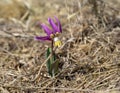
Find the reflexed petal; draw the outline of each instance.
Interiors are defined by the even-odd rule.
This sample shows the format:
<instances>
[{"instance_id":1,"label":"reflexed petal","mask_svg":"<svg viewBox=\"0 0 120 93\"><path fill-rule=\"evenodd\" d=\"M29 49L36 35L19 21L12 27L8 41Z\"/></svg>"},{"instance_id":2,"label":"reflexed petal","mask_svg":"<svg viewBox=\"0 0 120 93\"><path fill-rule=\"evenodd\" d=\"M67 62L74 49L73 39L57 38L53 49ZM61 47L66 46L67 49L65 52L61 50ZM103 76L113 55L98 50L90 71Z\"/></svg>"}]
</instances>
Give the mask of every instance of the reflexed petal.
<instances>
[{"instance_id":1,"label":"reflexed petal","mask_svg":"<svg viewBox=\"0 0 120 93\"><path fill-rule=\"evenodd\" d=\"M57 26L51 18L48 18L48 20L54 31L54 33L58 32L58 30L59 30Z\"/></svg>"},{"instance_id":2,"label":"reflexed petal","mask_svg":"<svg viewBox=\"0 0 120 93\"><path fill-rule=\"evenodd\" d=\"M57 20L59 32L62 32L62 29L61 24L57 17L55 15L56 22Z\"/></svg>"},{"instance_id":3,"label":"reflexed petal","mask_svg":"<svg viewBox=\"0 0 120 93\"><path fill-rule=\"evenodd\" d=\"M48 29L50 28L44 24L41 24L42 27L47 35L50 36L51 33L52 35L52 30Z\"/></svg>"},{"instance_id":4,"label":"reflexed petal","mask_svg":"<svg viewBox=\"0 0 120 93\"><path fill-rule=\"evenodd\" d=\"M45 40L49 40L50 42L51 38L48 36L42 36L44 37L40 36L36 36L35 39L38 40L44 41Z\"/></svg>"},{"instance_id":5,"label":"reflexed petal","mask_svg":"<svg viewBox=\"0 0 120 93\"><path fill-rule=\"evenodd\" d=\"M55 18L57 22L57 24L55 24L55 22L50 18L48 18L48 20L54 31L54 33L58 32L62 32L62 30L60 22L56 16Z\"/></svg>"}]
</instances>

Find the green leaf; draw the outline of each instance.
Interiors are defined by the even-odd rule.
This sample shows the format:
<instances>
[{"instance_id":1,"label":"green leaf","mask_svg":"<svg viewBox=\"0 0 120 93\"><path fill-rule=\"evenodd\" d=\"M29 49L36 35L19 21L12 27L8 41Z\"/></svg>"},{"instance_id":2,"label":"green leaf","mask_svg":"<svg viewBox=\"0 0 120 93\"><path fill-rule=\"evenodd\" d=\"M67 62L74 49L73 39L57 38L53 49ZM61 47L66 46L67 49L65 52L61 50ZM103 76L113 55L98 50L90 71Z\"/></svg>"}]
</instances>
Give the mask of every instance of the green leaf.
<instances>
[{"instance_id":1,"label":"green leaf","mask_svg":"<svg viewBox=\"0 0 120 93\"><path fill-rule=\"evenodd\" d=\"M56 74L58 74L59 70L58 67L59 65L59 61L57 60L55 60L54 63L51 64L51 69L53 78Z\"/></svg>"},{"instance_id":2,"label":"green leaf","mask_svg":"<svg viewBox=\"0 0 120 93\"><path fill-rule=\"evenodd\" d=\"M56 61L56 57L54 53L48 60L46 64L47 68L47 70L50 76L53 77L58 73L58 65L59 63L57 59ZM46 58L48 58L50 56L51 52L51 48L49 48L47 49Z\"/></svg>"},{"instance_id":3,"label":"green leaf","mask_svg":"<svg viewBox=\"0 0 120 93\"><path fill-rule=\"evenodd\" d=\"M49 58L46 64L47 68L47 70L50 76L52 75L51 72L51 64L52 64L50 59L52 58ZM51 52L51 49L49 48L48 47L46 55L46 59L50 56Z\"/></svg>"}]
</instances>

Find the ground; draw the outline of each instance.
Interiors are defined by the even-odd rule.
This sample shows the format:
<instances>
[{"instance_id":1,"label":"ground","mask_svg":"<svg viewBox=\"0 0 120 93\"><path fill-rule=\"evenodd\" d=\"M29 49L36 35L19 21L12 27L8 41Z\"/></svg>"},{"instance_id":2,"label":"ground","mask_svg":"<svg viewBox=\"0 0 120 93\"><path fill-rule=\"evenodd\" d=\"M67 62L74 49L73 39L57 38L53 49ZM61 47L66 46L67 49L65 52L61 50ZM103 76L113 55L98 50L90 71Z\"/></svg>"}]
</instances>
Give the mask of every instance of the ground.
<instances>
[{"instance_id":1,"label":"ground","mask_svg":"<svg viewBox=\"0 0 120 93\"><path fill-rule=\"evenodd\" d=\"M0 71L0 93L119 93L120 91L120 10L120 1L118 0L60 0L14 0L1 0L0 5ZM59 65L59 69L60 73L53 78L48 75L45 63L46 58L45 57L46 49L50 46L50 42L41 42L34 39L35 36L41 36L46 35L39 25L39 23L44 23L49 25L47 21L48 17L54 18L54 16L57 16L61 22L63 31L60 36L62 43L62 48L58 49L56 55L58 55Z\"/></svg>"}]
</instances>

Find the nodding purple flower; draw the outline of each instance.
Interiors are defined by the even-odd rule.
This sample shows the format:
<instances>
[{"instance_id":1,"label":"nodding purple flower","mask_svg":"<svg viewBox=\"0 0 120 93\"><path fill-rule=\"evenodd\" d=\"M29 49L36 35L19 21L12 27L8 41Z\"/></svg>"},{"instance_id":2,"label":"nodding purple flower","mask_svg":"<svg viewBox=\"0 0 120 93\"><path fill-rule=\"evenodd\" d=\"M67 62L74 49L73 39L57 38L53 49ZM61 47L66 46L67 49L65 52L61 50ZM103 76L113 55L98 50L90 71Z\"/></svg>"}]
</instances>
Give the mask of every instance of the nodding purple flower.
<instances>
[{"instance_id":1,"label":"nodding purple flower","mask_svg":"<svg viewBox=\"0 0 120 93\"><path fill-rule=\"evenodd\" d=\"M50 41L53 40L54 41L56 46L60 46L61 44L61 43L58 37L59 33L62 33L62 29L61 24L57 17L54 17L56 21L55 23L54 20L50 18L48 18L48 21L52 29L50 29L47 25L43 24L41 24L41 26L47 35L48 36L36 36L35 38L36 40L40 40L45 41L46 40Z\"/></svg>"},{"instance_id":2,"label":"nodding purple flower","mask_svg":"<svg viewBox=\"0 0 120 93\"><path fill-rule=\"evenodd\" d=\"M55 37L60 33L62 32L61 24L57 17L55 17L56 21L56 23L52 20L54 19L48 18L49 25L50 24L52 28L51 30L47 25L43 24L41 24L41 26L47 35L48 36L42 36L44 37L40 36L36 36L35 39L40 40L51 40Z\"/></svg>"}]
</instances>

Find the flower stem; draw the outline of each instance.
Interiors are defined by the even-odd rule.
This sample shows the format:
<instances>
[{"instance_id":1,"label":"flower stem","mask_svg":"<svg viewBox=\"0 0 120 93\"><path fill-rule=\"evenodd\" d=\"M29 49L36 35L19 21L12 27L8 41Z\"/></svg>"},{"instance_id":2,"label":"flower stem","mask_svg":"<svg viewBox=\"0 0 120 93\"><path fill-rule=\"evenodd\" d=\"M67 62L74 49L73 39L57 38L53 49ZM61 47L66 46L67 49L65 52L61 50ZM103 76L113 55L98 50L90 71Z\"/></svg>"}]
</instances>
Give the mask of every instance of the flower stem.
<instances>
[{"instance_id":1,"label":"flower stem","mask_svg":"<svg viewBox=\"0 0 120 93\"><path fill-rule=\"evenodd\" d=\"M51 57L53 57L54 53L53 49L53 45L54 41L52 39L51 48Z\"/></svg>"}]
</instances>

